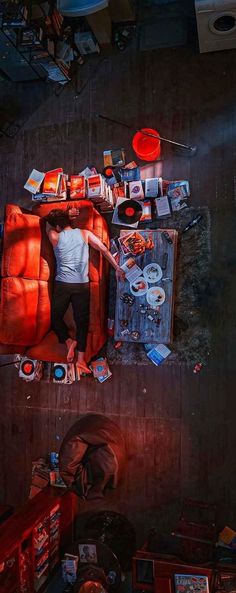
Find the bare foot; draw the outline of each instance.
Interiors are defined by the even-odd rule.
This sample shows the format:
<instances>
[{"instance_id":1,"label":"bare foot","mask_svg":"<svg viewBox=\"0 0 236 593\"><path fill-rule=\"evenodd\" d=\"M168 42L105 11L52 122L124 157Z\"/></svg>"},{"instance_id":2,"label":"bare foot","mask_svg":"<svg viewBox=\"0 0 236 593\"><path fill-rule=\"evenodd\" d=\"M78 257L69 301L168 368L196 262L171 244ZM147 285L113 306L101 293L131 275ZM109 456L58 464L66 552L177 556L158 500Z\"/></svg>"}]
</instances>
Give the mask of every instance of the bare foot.
<instances>
[{"instance_id":1,"label":"bare foot","mask_svg":"<svg viewBox=\"0 0 236 593\"><path fill-rule=\"evenodd\" d=\"M91 374L91 371L84 360L78 360L76 364L77 367L81 373L90 374Z\"/></svg>"},{"instance_id":2,"label":"bare foot","mask_svg":"<svg viewBox=\"0 0 236 593\"><path fill-rule=\"evenodd\" d=\"M69 362L73 362L74 356L74 352L77 345L77 341L70 338L69 337L66 341L67 349L68 349L67 356L67 361Z\"/></svg>"}]
</instances>

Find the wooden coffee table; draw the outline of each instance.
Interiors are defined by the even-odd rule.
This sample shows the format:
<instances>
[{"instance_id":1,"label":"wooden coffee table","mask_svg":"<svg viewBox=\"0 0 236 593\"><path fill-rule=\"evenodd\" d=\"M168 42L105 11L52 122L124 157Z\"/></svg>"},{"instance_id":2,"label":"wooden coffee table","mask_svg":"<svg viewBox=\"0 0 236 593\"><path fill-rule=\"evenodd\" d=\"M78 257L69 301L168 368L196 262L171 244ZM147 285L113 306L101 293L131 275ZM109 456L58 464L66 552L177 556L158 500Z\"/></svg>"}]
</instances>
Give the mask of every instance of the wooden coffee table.
<instances>
[{"instance_id":1,"label":"wooden coffee table","mask_svg":"<svg viewBox=\"0 0 236 593\"><path fill-rule=\"evenodd\" d=\"M146 265L154 262L158 264L162 267L164 253L168 255L166 269L162 270L163 276L158 282L148 284L149 288L158 286L165 290L165 300L158 310L153 308L147 301L146 294L142 296L134 296L134 304L129 304L122 301L121 297L126 293L131 296L130 285L127 280L117 282L116 308L115 315L115 340L118 341L148 343L158 343L171 344L173 336L174 289L177 249L178 231L171 229L147 230L138 230L138 233L142 235L145 239L152 238L155 247L151 250L146 249L144 253L136 256L129 254L130 257L134 257L138 266L143 270ZM167 231L172 240L172 244L169 244L163 236L163 231ZM120 264L121 266L129 257L120 252ZM132 233L132 229L125 231L121 231L120 237Z\"/></svg>"}]
</instances>

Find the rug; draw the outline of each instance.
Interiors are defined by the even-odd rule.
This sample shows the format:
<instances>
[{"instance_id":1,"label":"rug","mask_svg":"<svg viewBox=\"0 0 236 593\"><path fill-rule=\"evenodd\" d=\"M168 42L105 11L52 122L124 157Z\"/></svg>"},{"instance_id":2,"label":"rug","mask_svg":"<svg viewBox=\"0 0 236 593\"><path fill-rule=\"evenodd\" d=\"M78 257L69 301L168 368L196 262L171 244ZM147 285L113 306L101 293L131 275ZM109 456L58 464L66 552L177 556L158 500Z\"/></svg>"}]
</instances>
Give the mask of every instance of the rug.
<instances>
[{"instance_id":1,"label":"rug","mask_svg":"<svg viewBox=\"0 0 236 593\"><path fill-rule=\"evenodd\" d=\"M175 228L179 233L175 291L174 322L174 339L170 347L172 352L164 364L185 364L192 366L198 362L207 363L210 351L211 337L208 325L209 304L205 298L209 279L211 252L211 244L210 235L211 229L209 209L205 207L196 209L191 207L173 214L171 218L153 222L148 225L149 229L162 228ZM106 355L110 364L120 364L124 365L139 364L152 364L147 357L143 344L123 342L121 348L117 350L114 347L114 338L109 338L106 347ZM114 274L112 271L110 280L109 303L109 317L114 319L115 311L116 283ZM185 234L181 234L181 231L199 212L202 216L202 220ZM139 224L140 230L148 226ZM117 236L119 231L117 226Z\"/></svg>"}]
</instances>

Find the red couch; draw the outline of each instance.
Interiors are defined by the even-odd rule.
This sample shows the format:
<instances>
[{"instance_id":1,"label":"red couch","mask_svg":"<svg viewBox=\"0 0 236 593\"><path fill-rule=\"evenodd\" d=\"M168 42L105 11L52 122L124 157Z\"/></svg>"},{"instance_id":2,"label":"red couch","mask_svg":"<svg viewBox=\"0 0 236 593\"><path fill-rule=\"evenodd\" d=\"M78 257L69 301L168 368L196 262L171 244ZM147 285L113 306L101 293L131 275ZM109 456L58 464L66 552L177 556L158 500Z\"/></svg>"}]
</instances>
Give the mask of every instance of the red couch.
<instances>
[{"instance_id":1,"label":"red couch","mask_svg":"<svg viewBox=\"0 0 236 593\"><path fill-rule=\"evenodd\" d=\"M27 211L15 205L7 205L5 215L3 248L1 274L0 329L0 354L23 353L34 359L56 362L66 362L66 348L64 344L59 344L57 337L50 327L50 307L53 285L55 260L52 248L46 233L46 225L43 217L54 208L68 209L68 202L35 205L32 211ZM106 308L108 277L108 262L96 251L90 248L90 263L89 267L90 285L90 321L86 355L88 360L97 353L106 341ZM79 204L80 212L78 227L90 230L101 239L103 243L109 246L108 228L105 221L88 200L81 200ZM70 336L74 335L74 321L71 307L69 307L65 319L70 331ZM78 206L78 202L71 201L70 206Z\"/></svg>"}]
</instances>

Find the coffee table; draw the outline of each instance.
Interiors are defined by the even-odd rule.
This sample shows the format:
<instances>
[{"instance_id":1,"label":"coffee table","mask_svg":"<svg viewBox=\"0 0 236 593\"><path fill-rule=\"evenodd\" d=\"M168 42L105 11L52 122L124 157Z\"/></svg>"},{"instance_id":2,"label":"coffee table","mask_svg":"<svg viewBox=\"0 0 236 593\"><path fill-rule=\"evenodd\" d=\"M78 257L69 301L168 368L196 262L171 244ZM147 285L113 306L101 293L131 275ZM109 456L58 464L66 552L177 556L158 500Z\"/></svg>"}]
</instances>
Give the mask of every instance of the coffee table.
<instances>
[{"instance_id":1,"label":"coffee table","mask_svg":"<svg viewBox=\"0 0 236 593\"><path fill-rule=\"evenodd\" d=\"M173 336L174 289L177 251L178 231L171 229L143 230L138 230L138 232L145 240L152 239L154 246L151 250L146 249L143 254L134 256L133 254L124 255L120 249L120 265L124 264L128 257L134 257L137 264L142 270L150 263L156 263L162 267L164 254L166 253L168 257L165 270L162 269L162 277L158 282L152 283L148 283L148 288L157 286L164 290L165 296L165 301L157 308L158 305L150 305L147 301L146 294L139 296L134 296L134 303L130 304L123 302L122 298L125 292L131 296L130 283L126 280L117 282L117 287L115 317L115 341L150 343L158 343L171 344ZM162 234L166 231L172 240L172 244L168 243ZM120 237L130 234L132 230L124 231L120 232Z\"/></svg>"}]
</instances>

